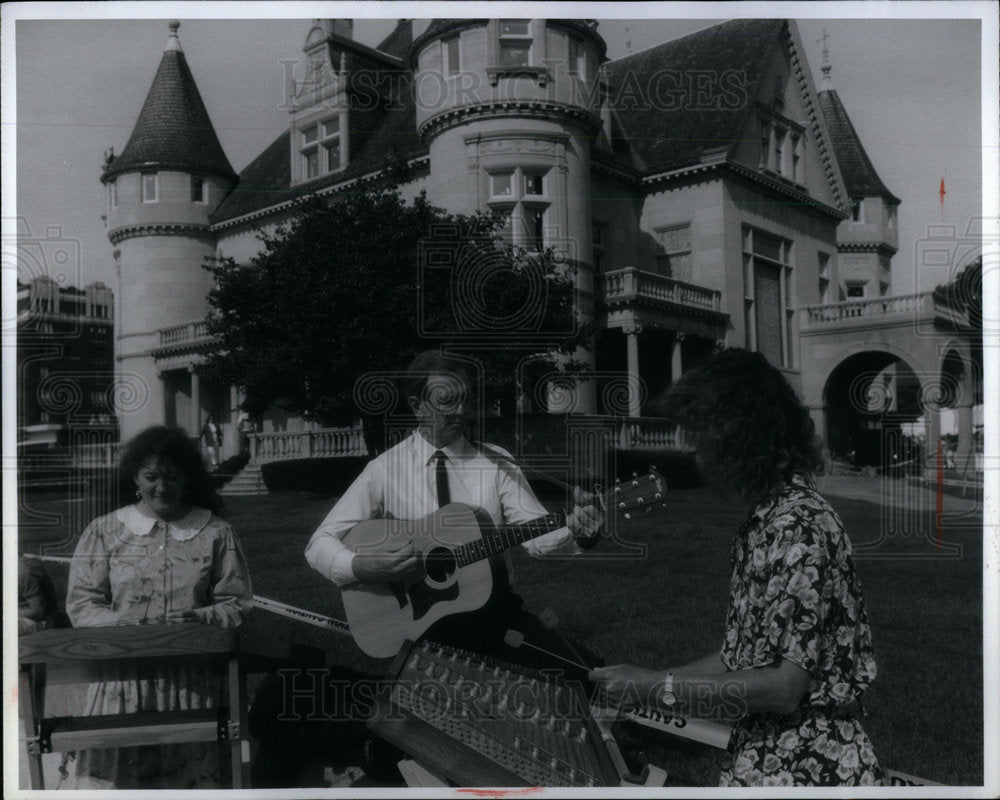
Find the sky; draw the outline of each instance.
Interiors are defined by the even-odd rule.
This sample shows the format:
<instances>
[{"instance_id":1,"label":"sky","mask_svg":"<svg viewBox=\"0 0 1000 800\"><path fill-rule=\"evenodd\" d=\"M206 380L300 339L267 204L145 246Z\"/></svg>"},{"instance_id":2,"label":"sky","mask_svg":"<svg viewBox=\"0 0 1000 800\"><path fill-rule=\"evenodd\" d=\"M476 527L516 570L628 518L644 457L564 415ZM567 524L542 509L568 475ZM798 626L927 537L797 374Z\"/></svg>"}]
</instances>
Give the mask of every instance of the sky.
<instances>
[{"instance_id":1,"label":"sky","mask_svg":"<svg viewBox=\"0 0 1000 800\"><path fill-rule=\"evenodd\" d=\"M72 19L18 19L15 24L16 123L4 118L5 135L13 133L17 145L16 218L21 237L46 246L21 247L20 279L44 270L68 286L96 280L115 286L112 252L101 218L106 200L99 179L105 150L123 151L156 71L168 34L167 19L179 18L181 43L224 150L238 173L289 125L283 105L290 63L299 58L312 16L352 16L357 40L375 46L402 16L419 19L445 13L440 4L326 4L325 8L296 4L159 3L137 4L56 4L46 10ZM980 20L939 18L969 10L960 4L894 4L894 13L937 11L937 19L875 19L881 4L620 4L574 4L574 13L596 17L613 59L739 15L795 17L815 82L819 86L823 32L830 52L833 82L870 157L887 187L902 200L899 215L900 249L893 261L893 294L926 290L949 279L949 267L928 267L925 252L927 235L943 236L951 247L976 254L978 244L962 244L963 237L982 215L982 140ZM285 19L222 19L218 17L280 11ZM548 16L565 15L566 6L552 6ZM599 19L602 11L630 19ZM519 9L509 8L496 16L517 16ZM943 207L939 195L942 178L947 188ZM21 17L31 4L13 4ZM121 18L81 19L87 13ZM651 7L656 17L635 18ZM471 6L463 4L462 14L472 16ZM4 217L12 217L6 195ZM696 12L702 19L679 18ZM391 19L370 19L376 13Z\"/></svg>"}]
</instances>

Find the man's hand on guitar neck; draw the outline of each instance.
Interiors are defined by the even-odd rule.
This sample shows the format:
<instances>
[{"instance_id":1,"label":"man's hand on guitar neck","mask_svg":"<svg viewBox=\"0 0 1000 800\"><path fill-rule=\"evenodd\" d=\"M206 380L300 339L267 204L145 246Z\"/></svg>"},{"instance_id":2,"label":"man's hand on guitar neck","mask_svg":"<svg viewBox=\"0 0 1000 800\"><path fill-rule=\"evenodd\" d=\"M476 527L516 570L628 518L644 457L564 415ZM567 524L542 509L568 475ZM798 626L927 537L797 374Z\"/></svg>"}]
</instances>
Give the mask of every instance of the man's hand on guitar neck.
<instances>
[{"instance_id":1,"label":"man's hand on guitar neck","mask_svg":"<svg viewBox=\"0 0 1000 800\"><path fill-rule=\"evenodd\" d=\"M407 580L415 580L423 576L423 567L411 542L406 542L393 549L389 547L380 552L366 552L362 555L355 554L350 567L360 583L384 583Z\"/></svg>"},{"instance_id":2,"label":"man's hand on guitar neck","mask_svg":"<svg viewBox=\"0 0 1000 800\"><path fill-rule=\"evenodd\" d=\"M585 549L590 549L598 543L601 529L603 525L603 512L595 505L594 495L584 492L578 487L574 487L574 507L572 511L567 517L567 525L578 545Z\"/></svg>"}]
</instances>

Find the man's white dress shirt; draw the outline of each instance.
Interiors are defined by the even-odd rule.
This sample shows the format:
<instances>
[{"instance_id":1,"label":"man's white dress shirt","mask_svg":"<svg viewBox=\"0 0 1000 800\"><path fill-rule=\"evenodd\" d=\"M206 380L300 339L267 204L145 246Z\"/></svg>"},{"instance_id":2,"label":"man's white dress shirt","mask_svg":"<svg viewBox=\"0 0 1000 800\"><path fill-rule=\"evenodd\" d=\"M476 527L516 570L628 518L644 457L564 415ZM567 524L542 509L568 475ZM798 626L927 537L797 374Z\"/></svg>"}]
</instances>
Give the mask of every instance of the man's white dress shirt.
<instances>
[{"instance_id":1,"label":"man's white dress shirt","mask_svg":"<svg viewBox=\"0 0 1000 800\"><path fill-rule=\"evenodd\" d=\"M506 451L492 445L485 452L463 438L446 447L436 448L417 431L371 461L335 505L312 536L305 551L306 559L311 566L337 585L342 586L356 581L352 568L354 553L341 541L357 522L376 518L421 519L438 509L434 454L440 449L446 454L451 500L484 510L495 524L526 522L549 513L535 496L520 470ZM582 552L568 528L564 527L521 544L531 556L570 556ZM509 551L505 556L509 574L513 578Z\"/></svg>"}]
</instances>

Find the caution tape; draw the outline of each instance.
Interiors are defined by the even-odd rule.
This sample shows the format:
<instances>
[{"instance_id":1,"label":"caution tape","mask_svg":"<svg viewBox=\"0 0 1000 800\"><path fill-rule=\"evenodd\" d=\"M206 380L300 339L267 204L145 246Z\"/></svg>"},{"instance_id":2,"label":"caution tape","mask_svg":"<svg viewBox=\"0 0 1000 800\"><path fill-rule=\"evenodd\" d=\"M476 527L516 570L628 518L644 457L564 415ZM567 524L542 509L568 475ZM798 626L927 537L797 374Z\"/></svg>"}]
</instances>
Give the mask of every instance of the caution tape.
<instances>
[{"instance_id":1,"label":"caution tape","mask_svg":"<svg viewBox=\"0 0 1000 800\"><path fill-rule=\"evenodd\" d=\"M636 709L619 713L618 717L656 730L703 743L721 749L727 749L732 726L707 720L688 718L676 715L665 715L653 709ZM885 769L885 786L939 786L944 784L895 770ZM592 707L592 715L607 714L608 710Z\"/></svg>"},{"instance_id":2,"label":"caution tape","mask_svg":"<svg viewBox=\"0 0 1000 800\"><path fill-rule=\"evenodd\" d=\"M306 622L318 627L350 635L350 627L347 622L254 594L253 599L254 607L274 613L284 617ZM67 556L55 556L30 553L23 553L25 557L45 562L60 563L72 563L75 557Z\"/></svg>"},{"instance_id":3,"label":"caution tape","mask_svg":"<svg viewBox=\"0 0 1000 800\"><path fill-rule=\"evenodd\" d=\"M56 563L71 563L74 559L74 557L68 556L59 556L43 555L31 553L24 553L23 556L32 559Z\"/></svg>"},{"instance_id":4,"label":"caution tape","mask_svg":"<svg viewBox=\"0 0 1000 800\"><path fill-rule=\"evenodd\" d=\"M651 709L636 709L617 713L618 718L680 737L696 741L720 749L726 749L732 728L728 725L707 720L681 717L677 715L666 715ZM254 607L288 618L302 621L327 630L332 630L345 635L352 635L348 622L257 595L253 595ZM943 784L894 770L885 769L886 784L892 786L937 786ZM57 563L72 563L73 557L24 553L25 557ZM608 717L608 710L596 706L590 709L594 717Z\"/></svg>"},{"instance_id":5,"label":"caution tape","mask_svg":"<svg viewBox=\"0 0 1000 800\"><path fill-rule=\"evenodd\" d=\"M622 719L669 734L689 739L721 749L727 748L732 726L707 720L682 717L677 715L666 715L651 709L635 709L621 712L612 711L610 713ZM592 707L591 711L594 716L608 716L609 710L596 707Z\"/></svg>"},{"instance_id":6,"label":"caution tape","mask_svg":"<svg viewBox=\"0 0 1000 800\"><path fill-rule=\"evenodd\" d=\"M315 626L347 635L351 635L350 627L347 622L314 612L303 609L261 596L253 595L254 607L288 618L306 622Z\"/></svg>"}]
</instances>

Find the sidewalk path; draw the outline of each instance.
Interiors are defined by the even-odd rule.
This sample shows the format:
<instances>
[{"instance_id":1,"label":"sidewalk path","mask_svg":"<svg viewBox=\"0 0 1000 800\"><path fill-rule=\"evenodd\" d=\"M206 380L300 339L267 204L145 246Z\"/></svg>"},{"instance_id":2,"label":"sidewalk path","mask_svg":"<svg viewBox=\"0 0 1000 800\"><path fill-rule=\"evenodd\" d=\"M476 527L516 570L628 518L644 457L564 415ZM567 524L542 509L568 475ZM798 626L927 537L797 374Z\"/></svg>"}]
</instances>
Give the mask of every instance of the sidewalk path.
<instances>
[{"instance_id":1,"label":"sidewalk path","mask_svg":"<svg viewBox=\"0 0 1000 800\"><path fill-rule=\"evenodd\" d=\"M831 475L823 475L817 479L817 489L821 494L835 497L859 500L881 505L888 503L895 506L914 509L937 508L936 487L902 478ZM967 497L948 493L942 495L943 509L946 514L968 513L981 509L981 505L971 488Z\"/></svg>"}]
</instances>

